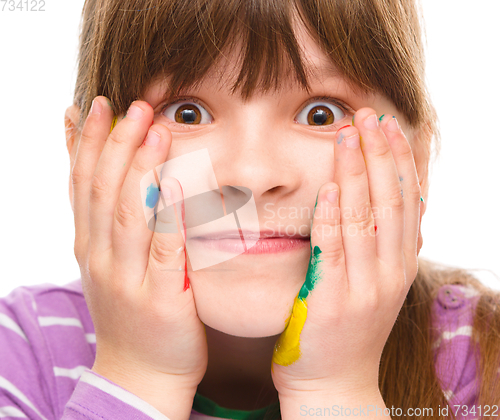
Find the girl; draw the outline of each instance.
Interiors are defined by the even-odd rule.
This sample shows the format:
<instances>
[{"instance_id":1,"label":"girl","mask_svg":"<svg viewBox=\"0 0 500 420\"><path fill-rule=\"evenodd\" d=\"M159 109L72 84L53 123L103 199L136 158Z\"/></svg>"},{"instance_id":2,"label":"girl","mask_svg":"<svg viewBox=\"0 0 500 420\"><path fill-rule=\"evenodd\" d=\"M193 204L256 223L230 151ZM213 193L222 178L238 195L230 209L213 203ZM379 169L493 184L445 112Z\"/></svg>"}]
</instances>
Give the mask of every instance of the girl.
<instances>
[{"instance_id":1,"label":"girl","mask_svg":"<svg viewBox=\"0 0 500 420\"><path fill-rule=\"evenodd\" d=\"M84 9L75 100L66 113L67 144L71 163L70 198L75 217L75 252L82 278L61 288L49 285L19 288L0 301L2 356L0 379L0 411L5 418L62 419L180 419L209 417L243 419L277 418L290 419L322 415L445 418L497 418L500 390L498 379L500 344L498 296L467 273L417 259L422 243L420 227L428 191L428 168L432 141L438 139L436 118L424 84L424 63L417 9L411 0L326 1L228 0L185 1L87 0ZM236 232L187 230L190 215L186 184L169 175L152 179L146 192L139 187L155 167L207 148L219 190L205 197L204 215L222 203L226 217L230 203L240 200L241 186L251 191L258 217L258 230ZM224 261L195 270L190 245L210 256L231 255ZM234 253L237 244L257 237L256 245ZM206 182L203 176L194 177L196 185ZM196 161L187 168L196 176Z\"/></svg>"}]
</instances>

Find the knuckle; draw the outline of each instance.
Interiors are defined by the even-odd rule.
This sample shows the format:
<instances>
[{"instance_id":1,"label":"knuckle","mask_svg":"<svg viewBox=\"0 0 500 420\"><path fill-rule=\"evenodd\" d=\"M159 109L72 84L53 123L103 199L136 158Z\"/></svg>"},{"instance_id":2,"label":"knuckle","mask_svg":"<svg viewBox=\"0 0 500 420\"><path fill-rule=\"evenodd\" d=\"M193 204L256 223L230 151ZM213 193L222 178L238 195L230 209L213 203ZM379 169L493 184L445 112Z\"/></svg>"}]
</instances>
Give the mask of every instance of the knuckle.
<instances>
[{"instance_id":1,"label":"knuckle","mask_svg":"<svg viewBox=\"0 0 500 420\"><path fill-rule=\"evenodd\" d=\"M359 231L364 232L369 231L374 223L371 208L367 206L363 206L362 208L356 209L350 214L346 215L346 220L348 227L347 234L354 234ZM352 232L353 229L356 232Z\"/></svg>"},{"instance_id":2,"label":"knuckle","mask_svg":"<svg viewBox=\"0 0 500 420\"><path fill-rule=\"evenodd\" d=\"M413 183L410 185L408 193L413 200L416 201L420 201L421 193L420 185L418 183Z\"/></svg>"},{"instance_id":3,"label":"knuckle","mask_svg":"<svg viewBox=\"0 0 500 420\"><path fill-rule=\"evenodd\" d=\"M167 239L169 235L161 235L161 239L158 238L158 234L155 232L150 250L150 263L154 266L162 266L166 263L171 261L179 257L183 253L178 254L175 246L173 242Z\"/></svg>"},{"instance_id":4,"label":"knuckle","mask_svg":"<svg viewBox=\"0 0 500 420\"><path fill-rule=\"evenodd\" d=\"M392 156L392 152L386 140L383 144L381 141L377 141L372 147L371 153L374 157L383 159L388 158L393 159Z\"/></svg>"},{"instance_id":5,"label":"knuckle","mask_svg":"<svg viewBox=\"0 0 500 420\"><path fill-rule=\"evenodd\" d=\"M84 183L88 181L89 177L84 169L81 165L77 164L75 164L71 173L71 181L74 186L77 185Z\"/></svg>"},{"instance_id":6,"label":"knuckle","mask_svg":"<svg viewBox=\"0 0 500 420\"><path fill-rule=\"evenodd\" d=\"M108 141L110 141L115 144L120 145L128 144L126 136L121 135L113 130L110 134L108 138Z\"/></svg>"},{"instance_id":7,"label":"knuckle","mask_svg":"<svg viewBox=\"0 0 500 420\"><path fill-rule=\"evenodd\" d=\"M393 209L397 211L402 211L404 208L404 199L399 190L397 193L394 193L387 197L387 203L389 207L389 208Z\"/></svg>"},{"instance_id":8,"label":"knuckle","mask_svg":"<svg viewBox=\"0 0 500 420\"><path fill-rule=\"evenodd\" d=\"M91 185L90 195L91 199L97 201L101 201L109 195L109 189L107 183L99 176L94 174L92 178Z\"/></svg>"},{"instance_id":9,"label":"knuckle","mask_svg":"<svg viewBox=\"0 0 500 420\"><path fill-rule=\"evenodd\" d=\"M407 142L409 141L407 141L401 142L402 146L401 144L400 159L401 157L404 161L408 160L410 161L414 160L413 152L409 143Z\"/></svg>"},{"instance_id":10,"label":"knuckle","mask_svg":"<svg viewBox=\"0 0 500 420\"><path fill-rule=\"evenodd\" d=\"M91 119L87 119L83 127L80 138L80 144L91 143L93 139L93 136L89 134L90 129Z\"/></svg>"},{"instance_id":11,"label":"knuckle","mask_svg":"<svg viewBox=\"0 0 500 420\"><path fill-rule=\"evenodd\" d=\"M335 246L330 248L322 249L321 258L321 260L330 262L336 265L344 262L345 254L344 248L341 243L340 246Z\"/></svg>"},{"instance_id":12,"label":"knuckle","mask_svg":"<svg viewBox=\"0 0 500 420\"><path fill-rule=\"evenodd\" d=\"M143 159L137 159L136 157L132 163L130 169L132 171L143 175L147 173L152 170L150 162Z\"/></svg>"},{"instance_id":13,"label":"knuckle","mask_svg":"<svg viewBox=\"0 0 500 420\"><path fill-rule=\"evenodd\" d=\"M120 228L127 228L134 224L135 224L137 218L136 215L136 209L134 204L125 199L121 199L117 205L115 210L114 218Z\"/></svg>"},{"instance_id":14,"label":"knuckle","mask_svg":"<svg viewBox=\"0 0 500 420\"><path fill-rule=\"evenodd\" d=\"M354 178L358 178L365 177L366 170L366 166L363 162L363 164L357 164L348 166L345 170L346 174L350 177Z\"/></svg>"}]
</instances>

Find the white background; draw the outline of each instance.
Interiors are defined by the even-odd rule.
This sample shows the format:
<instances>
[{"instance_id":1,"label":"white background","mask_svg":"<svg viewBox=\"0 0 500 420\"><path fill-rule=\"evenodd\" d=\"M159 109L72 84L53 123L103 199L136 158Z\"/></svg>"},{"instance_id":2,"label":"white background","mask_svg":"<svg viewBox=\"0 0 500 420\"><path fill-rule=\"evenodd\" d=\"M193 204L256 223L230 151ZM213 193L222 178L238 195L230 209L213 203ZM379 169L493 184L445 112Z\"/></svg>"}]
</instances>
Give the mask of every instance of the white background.
<instances>
[{"instance_id":1,"label":"white background","mask_svg":"<svg viewBox=\"0 0 500 420\"><path fill-rule=\"evenodd\" d=\"M76 76L76 61L79 21L83 0L46 0L45 12L0 12L0 82L1 90L0 113L0 164L1 208L0 296L4 296L16 286L46 283L64 284L80 277L79 269L73 254L74 226L68 195L69 162L65 142L63 117L65 108L71 104ZM498 124L500 111L498 100L500 93L498 68L500 32L500 3L496 0L477 0L473 7L466 1L423 0L427 31L427 75L431 93L440 118L443 141L442 154L432 169L430 195L422 229L424 240L421 256L446 264L472 269L482 269L477 274L483 282L500 289L500 282L488 270L500 275L500 225L499 221L500 137Z\"/></svg>"}]
</instances>

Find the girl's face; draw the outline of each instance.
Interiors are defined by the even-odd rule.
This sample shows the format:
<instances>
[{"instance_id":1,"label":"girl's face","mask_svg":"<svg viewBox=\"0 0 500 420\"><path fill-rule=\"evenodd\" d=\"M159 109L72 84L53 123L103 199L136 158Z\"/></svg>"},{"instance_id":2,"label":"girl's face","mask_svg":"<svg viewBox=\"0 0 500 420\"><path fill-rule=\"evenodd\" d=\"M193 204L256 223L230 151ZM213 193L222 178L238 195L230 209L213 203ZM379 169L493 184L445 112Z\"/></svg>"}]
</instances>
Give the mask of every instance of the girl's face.
<instances>
[{"instance_id":1,"label":"girl's face","mask_svg":"<svg viewBox=\"0 0 500 420\"><path fill-rule=\"evenodd\" d=\"M381 94L363 95L350 89L348 83L335 72L327 58L302 27L296 27L296 34L311 72L310 80L312 91L308 94L290 79L286 79L281 92L257 93L245 103L238 94L232 95L229 90L234 80L237 57L227 57L214 68L198 89L185 91L182 102L171 104L160 103L166 87L160 81L149 86L143 98L155 109L155 123L165 124L172 133L173 139L168 160L207 147L219 186L245 186L252 191L258 213L260 230L303 238L302 245L287 251L239 255L225 262L207 268L189 272L199 317L207 325L228 334L249 337L261 337L279 334L283 331L295 297L304 281L310 254L309 238L311 221L317 192L321 185L334 179L335 158L334 153L334 138L337 130L351 123L354 112L363 107L372 107L379 117L383 114L395 115L412 145L414 134L394 105ZM182 123L195 115L200 120L193 123ZM186 113L175 113L183 105L188 105ZM225 74L222 85L218 84L219 74Z\"/></svg>"}]
</instances>

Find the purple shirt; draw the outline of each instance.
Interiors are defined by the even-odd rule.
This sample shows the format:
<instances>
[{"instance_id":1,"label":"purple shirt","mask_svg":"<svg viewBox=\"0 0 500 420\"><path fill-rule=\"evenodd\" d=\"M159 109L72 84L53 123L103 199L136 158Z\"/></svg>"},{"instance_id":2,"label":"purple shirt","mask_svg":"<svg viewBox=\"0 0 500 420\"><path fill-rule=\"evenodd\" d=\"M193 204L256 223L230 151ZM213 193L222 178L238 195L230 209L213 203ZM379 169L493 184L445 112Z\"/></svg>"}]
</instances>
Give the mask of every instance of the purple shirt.
<instances>
[{"instance_id":1,"label":"purple shirt","mask_svg":"<svg viewBox=\"0 0 500 420\"><path fill-rule=\"evenodd\" d=\"M26 418L37 420L101 420L105 419L136 420L168 420L166 416L149 404L118 385L91 371L96 353L96 338L93 324L82 291L80 278L63 286L48 284L17 288L0 300L0 419L15 420ZM473 316L478 294L471 289L456 285L446 285L440 289L437 298L433 303L433 326L442 332L434 347L437 373L450 404L475 405L478 389L474 379L476 368L470 340ZM267 408L251 411L226 409L196 393L190 420L204 420L220 418L229 418L241 420L261 420ZM469 415L463 418L472 419L476 416Z\"/></svg>"}]
</instances>

